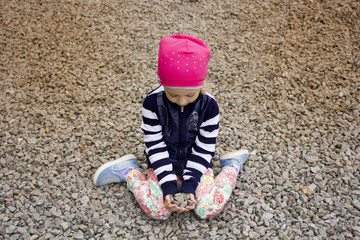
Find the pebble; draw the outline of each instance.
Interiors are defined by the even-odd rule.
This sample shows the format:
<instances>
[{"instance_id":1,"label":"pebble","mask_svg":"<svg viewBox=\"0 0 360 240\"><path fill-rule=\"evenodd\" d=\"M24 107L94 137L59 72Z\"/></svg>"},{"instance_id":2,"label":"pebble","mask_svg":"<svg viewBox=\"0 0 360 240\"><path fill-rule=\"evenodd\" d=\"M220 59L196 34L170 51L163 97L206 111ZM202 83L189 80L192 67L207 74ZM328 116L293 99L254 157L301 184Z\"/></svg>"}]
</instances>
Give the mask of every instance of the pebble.
<instances>
[{"instance_id":1,"label":"pebble","mask_svg":"<svg viewBox=\"0 0 360 240\"><path fill-rule=\"evenodd\" d=\"M11 213L12 211L12 213L16 211L16 208L12 206L9 206L8 208Z\"/></svg>"},{"instance_id":2,"label":"pebble","mask_svg":"<svg viewBox=\"0 0 360 240\"><path fill-rule=\"evenodd\" d=\"M172 227L171 226L167 226L165 230L165 235L168 236L172 231Z\"/></svg>"},{"instance_id":3,"label":"pebble","mask_svg":"<svg viewBox=\"0 0 360 240\"><path fill-rule=\"evenodd\" d=\"M250 232L248 236L252 239L256 239L261 237L260 236L257 232L252 232L254 231Z\"/></svg>"},{"instance_id":4,"label":"pebble","mask_svg":"<svg viewBox=\"0 0 360 240\"><path fill-rule=\"evenodd\" d=\"M62 227L63 231L65 231L69 228L69 224L66 222L61 222L60 225Z\"/></svg>"},{"instance_id":5,"label":"pebble","mask_svg":"<svg viewBox=\"0 0 360 240\"><path fill-rule=\"evenodd\" d=\"M181 208L185 208L187 206L191 206L193 204L191 200L190 199L188 194L180 193L176 193L178 194L175 194L173 203L180 207Z\"/></svg>"},{"instance_id":6,"label":"pebble","mask_svg":"<svg viewBox=\"0 0 360 240\"><path fill-rule=\"evenodd\" d=\"M146 232L150 232L148 231L152 230L152 226L148 225L144 226L141 226L142 231Z\"/></svg>"},{"instance_id":7,"label":"pebble","mask_svg":"<svg viewBox=\"0 0 360 240\"><path fill-rule=\"evenodd\" d=\"M5 232L6 234L10 234L14 233L14 232L16 228L16 227L11 225L11 226L5 228Z\"/></svg>"},{"instance_id":8,"label":"pebble","mask_svg":"<svg viewBox=\"0 0 360 240\"><path fill-rule=\"evenodd\" d=\"M74 236L75 239L84 239L84 233L83 232L79 230L79 232L78 230Z\"/></svg>"},{"instance_id":9,"label":"pebble","mask_svg":"<svg viewBox=\"0 0 360 240\"><path fill-rule=\"evenodd\" d=\"M236 228L234 229L233 230L233 234L238 235L242 232L238 229Z\"/></svg>"},{"instance_id":10,"label":"pebble","mask_svg":"<svg viewBox=\"0 0 360 240\"><path fill-rule=\"evenodd\" d=\"M265 212L262 217L264 220L269 221L273 218L273 214L269 213L267 213Z\"/></svg>"},{"instance_id":11,"label":"pebble","mask_svg":"<svg viewBox=\"0 0 360 240\"><path fill-rule=\"evenodd\" d=\"M356 199L355 198L352 202L353 205L359 210L360 210L360 201Z\"/></svg>"}]
</instances>

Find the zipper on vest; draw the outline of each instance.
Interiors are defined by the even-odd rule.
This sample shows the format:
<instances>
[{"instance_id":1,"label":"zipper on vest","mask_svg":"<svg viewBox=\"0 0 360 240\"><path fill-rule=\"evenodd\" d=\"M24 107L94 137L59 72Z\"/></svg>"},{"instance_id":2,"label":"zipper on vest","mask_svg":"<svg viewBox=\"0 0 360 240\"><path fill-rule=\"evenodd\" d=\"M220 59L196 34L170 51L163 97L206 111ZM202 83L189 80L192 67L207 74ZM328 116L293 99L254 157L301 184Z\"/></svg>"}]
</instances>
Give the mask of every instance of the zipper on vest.
<instances>
[{"instance_id":1,"label":"zipper on vest","mask_svg":"<svg viewBox=\"0 0 360 240\"><path fill-rule=\"evenodd\" d=\"M178 153L178 157L180 158L184 158L184 147L186 139L186 132L185 119L184 106L180 106L179 123L179 136Z\"/></svg>"}]
</instances>

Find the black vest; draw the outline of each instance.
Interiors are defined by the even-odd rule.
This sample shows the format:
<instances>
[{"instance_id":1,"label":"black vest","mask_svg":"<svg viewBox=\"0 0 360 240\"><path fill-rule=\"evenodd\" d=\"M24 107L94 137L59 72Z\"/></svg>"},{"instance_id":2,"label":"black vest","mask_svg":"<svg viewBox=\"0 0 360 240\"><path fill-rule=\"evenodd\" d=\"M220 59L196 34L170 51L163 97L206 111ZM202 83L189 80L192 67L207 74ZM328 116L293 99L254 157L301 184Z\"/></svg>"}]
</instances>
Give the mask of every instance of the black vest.
<instances>
[{"instance_id":1,"label":"black vest","mask_svg":"<svg viewBox=\"0 0 360 240\"><path fill-rule=\"evenodd\" d=\"M199 94L198 98L192 103L185 106L182 113L180 106L171 102L167 99L166 95L163 91L157 94L157 102L159 114L159 118L163 134L169 155L174 167L174 168L178 175L182 175L182 171L185 167L187 158L191 153L192 147L195 142L196 137L199 133L200 126L203 121L206 110L211 99L209 95Z\"/></svg>"}]
</instances>

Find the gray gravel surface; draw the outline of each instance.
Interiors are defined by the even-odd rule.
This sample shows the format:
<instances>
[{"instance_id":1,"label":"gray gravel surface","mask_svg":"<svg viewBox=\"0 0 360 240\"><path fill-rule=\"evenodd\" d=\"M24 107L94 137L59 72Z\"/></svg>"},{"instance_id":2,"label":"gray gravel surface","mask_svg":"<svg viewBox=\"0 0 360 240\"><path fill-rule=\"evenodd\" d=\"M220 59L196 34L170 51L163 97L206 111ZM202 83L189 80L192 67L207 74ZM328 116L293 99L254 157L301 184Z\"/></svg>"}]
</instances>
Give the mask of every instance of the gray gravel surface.
<instances>
[{"instance_id":1,"label":"gray gravel surface","mask_svg":"<svg viewBox=\"0 0 360 240\"><path fill-rule=\"evenodd\" d=\"M163 1L105 0L14 1L2 0L0 6L0 239L257 239L360 239L360 162L360 116L359 112L360 92L359 50L360 2L348 0L321 1L315 0L220 1L188 0ZM159 84L156 74L158 43L162 37L179 33L189 34L204 40L212 51L208 79L212 93L219 102L221 114L221 127L216 154L247 147L251 154L238 179L237 185L223 213L211 220L199 220L194 213L174 214L166 221L156 221L148 218L138 206L133 195L127 190L125 184L114 184L96 188L91 181L92 174L101 164L131 152L138 158L141 168L145 170L143 135L140 128L142 101L148 92ZM216 157L214 171L219 172L219 161Z\"/></svg>"}]
</instances>

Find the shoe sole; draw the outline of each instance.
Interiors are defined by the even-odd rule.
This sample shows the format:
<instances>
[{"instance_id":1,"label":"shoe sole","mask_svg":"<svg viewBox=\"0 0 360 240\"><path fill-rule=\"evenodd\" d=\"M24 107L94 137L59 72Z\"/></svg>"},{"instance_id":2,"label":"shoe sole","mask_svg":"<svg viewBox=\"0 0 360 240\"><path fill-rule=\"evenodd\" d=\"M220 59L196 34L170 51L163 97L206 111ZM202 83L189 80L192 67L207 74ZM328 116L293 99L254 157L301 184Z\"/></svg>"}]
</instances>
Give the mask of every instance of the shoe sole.
<instances>
[{"instance_id":1,"label":"shoe sole","mask_svg":"<svg viewBox=\"0 0 360 240\"><path fill-rule=\"evenodd\" d=\"M248 155L249 153L247 149L242 149L240 150L228 153L226 153L222 155L220 155L220 160L230 159L240 155L246 154Z\"/></svg>"},{"instance_id":2,"label":"shoe sole","mask_svg":"<svg viewBox=\"0 0 360 240\"><path fill-rule=\"evenodd\" d=\"M98 177L102 171L110 166L115 165L122 162L126 161L130 159L136 159L136 157L134 155L130 154L128 154L116 160L112 161L111 161L100 166L96 171L93 177L93 182L96 186L96 182Z\"/></svg>"}]
</instances>

